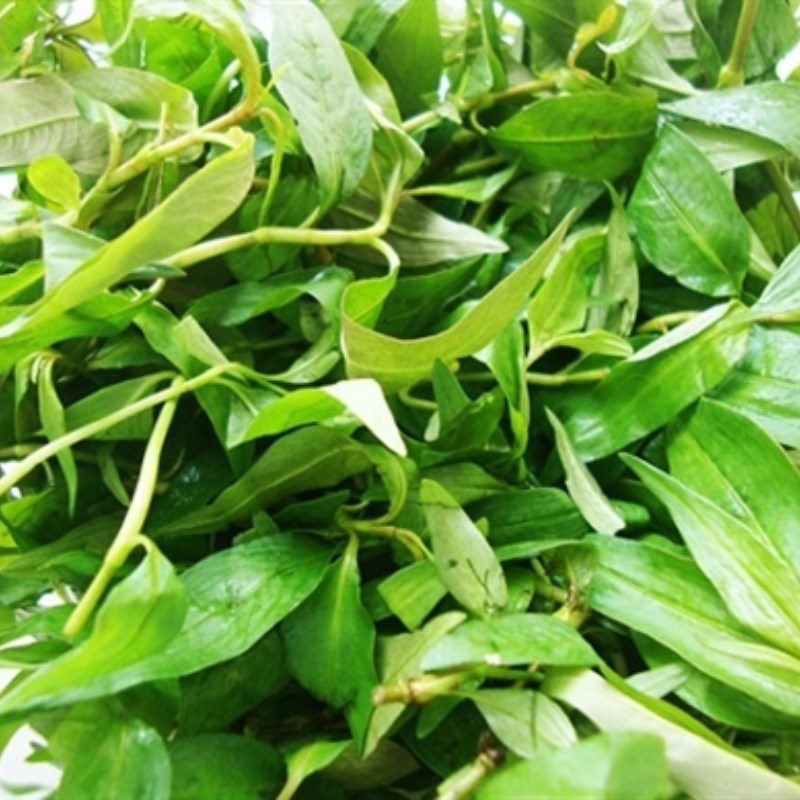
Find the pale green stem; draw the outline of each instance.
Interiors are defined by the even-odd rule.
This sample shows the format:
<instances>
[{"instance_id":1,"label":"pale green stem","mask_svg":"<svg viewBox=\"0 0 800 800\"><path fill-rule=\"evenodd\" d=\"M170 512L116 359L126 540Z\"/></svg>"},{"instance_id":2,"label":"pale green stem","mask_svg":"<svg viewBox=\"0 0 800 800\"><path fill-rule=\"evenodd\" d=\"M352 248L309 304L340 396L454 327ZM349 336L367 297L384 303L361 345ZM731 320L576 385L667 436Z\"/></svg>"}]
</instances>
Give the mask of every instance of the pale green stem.
<instances>
[{"instance_id":1,"label":"pale green stem","mask_svg":"<svg viewBox=\"0 0 800 800\"><path fill-rule=\"evenodd\" d=\"M0 499L4 496L34 469L62 451L84 440L91 438L120 423L148 409L170 401L182 395L200 388L214 381L225 373L239 369L237 364L227 363L210 368L205 372L178 385L174 385L128 405L111 414L74 430L44 445L21 460L0 479Z\"/></svg>"},{"instance_id":2,"label":"pale green stem","mask_svg":"<svg viewBox=\"0 0 800 800\"><path fill-rule=\"evenodd\" d=\"M113 189L131 180L158 162L174 156L183 151L206 141L208 134L226 130L252 117L255 112L251 106L242 104L201 127L183 134L157 146L144 148L126 162L115 169L109 174L106 184L106 188Z\"/></svg>"},{"instance_id":3,"label":"pale green stem","mask_svg":"<svg viewBox=\"0 0 800 800\"><path fill-rule=\"evenodd\" d=\"M654 332L665 333L671 328L684 323L697 315L698 311L681 311L679 312L673 312L653 318L644 323L637 328L637 333L652 333Z\"/></svg>"},{"instance_id":4,"label":"pale green stem","mask_svg":"<svg viewBox=\"0 0 800 800\"><path fill-rule=\"evenodd\" d=\"M526 379L528 384L551 387L555 387L575 384L590 383L599 381L606 377L611 370L608 368L600 368L596 369L569 373L558 373L554 374L534 372L527 372Z\"/></svg>"},{"instance_id":5,"label":"pale green stem","mask_svg":"<svg viewBox=\"0 0 800 800\"><path fill-rule=\"evenodd\" d=\"M138 479L132 499L122 524L104 559L100 569L70 616L64 627L64 635L73 636L83 628L115 574L122 567L133 550L140 544L145 544L147 540L142 534L142 528L150 508L157 481L162 450L179 400L175 397L165 403L157 419L145 450ZM177 388L184 382L180 377L172 384L173 388Z\"/></svg>"},{"instance_id":6,"label":"pale green stem","mask_svg":"<svg viewBox=\"0 0 800 800\"><path fill-rule=\"evenodd\" d=\"M31 239L40 237L42 232L42 225L38 222L29 222L11 227L0 229L0 245L9 245L14 244Z\"/></svg>"},{"instance_id":7,"label":"pale green stem","mask_svg":"<svg viewBox=\"0 0 800 800\"><path fill-rule=\"evenodd\" d=\"M755 22L759 5L759 0L743 0L731 52L728 60L720 72L718 80L718 88L722 88L738 86L744 84L744 64L746 51Z\"/></svg>"}]
</instances>

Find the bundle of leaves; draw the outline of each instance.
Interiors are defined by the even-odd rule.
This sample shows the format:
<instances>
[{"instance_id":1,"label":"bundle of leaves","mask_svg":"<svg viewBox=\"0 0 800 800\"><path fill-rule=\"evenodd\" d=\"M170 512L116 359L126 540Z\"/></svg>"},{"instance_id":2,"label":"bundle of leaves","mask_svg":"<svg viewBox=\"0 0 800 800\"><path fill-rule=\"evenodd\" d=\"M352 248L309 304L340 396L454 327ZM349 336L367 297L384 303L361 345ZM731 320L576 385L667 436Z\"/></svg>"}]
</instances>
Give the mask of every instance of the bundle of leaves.
<instances>
[{"instance_id":1,"label":"bundle of leaves","mask_svg":"<svg viewBox=\"0 0 800 800\"><path fill-rule=\"evenodd\" d=\"M800 53L793 4L780 0L705 2L345 0L98 0L85 16L70 2L3 0L0 4L0 474L0 664L14 675L0 696L0 744L36 732L35 758L61 770L58 798L245 800L260 798L598 798L628 800L800 797L800 473L800 215L793 191L800 146Z\"/></svg>"}]
</instances>

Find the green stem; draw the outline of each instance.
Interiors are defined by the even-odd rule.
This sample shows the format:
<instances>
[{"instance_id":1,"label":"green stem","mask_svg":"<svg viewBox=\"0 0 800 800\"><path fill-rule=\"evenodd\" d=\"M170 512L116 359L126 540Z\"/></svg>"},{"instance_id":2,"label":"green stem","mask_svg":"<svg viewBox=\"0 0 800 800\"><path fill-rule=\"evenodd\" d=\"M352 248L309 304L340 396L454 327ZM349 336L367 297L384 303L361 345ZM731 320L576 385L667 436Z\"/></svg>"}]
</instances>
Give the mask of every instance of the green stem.
<instances>
[{"instance_id":1,"label":"green stem","mask_svg":"<svg viewBox=\"0 0 800 800\"><path fill-rule=\"evenodd\" d=\"M759 0L743 0L731 52L728 60L721 70L718 80L718 88L732 87L742 85L745 79L744 70L745 53L752 33L759 6Z\"/></svg>"},{"instance_id":2,"label":"green stem","mask_svg":"<svg viewBox=\"0 0 800 800\"><path fill-rule=\"evenodd\" d=\"M255 112L251 106L243 103L201 127L183 134L159 145L145 148L110 173L106 183L106 188L113 189L133 179L158 162L174 156L183 151L206 141L208 134L226 130L252 117Z\"/></svg>"},{"instance_id":3,"label":"green stem","mask_svg":"<svg viewBox=\"0 0 800 800\"><path fill-rule=\"evenodd\" d=\"M697 315L698 311L682 311L665 314L651 319L641 325L637 329L636 333L651 333L656 332L661 333L665 333L671 328L681 324L691 319Z\"/></svg>"},{"instance_id":4,"label":"green stem","mask_svg":"<svg viewBox=\"0 0 800 800\"><path fill-rule=\"evenodd\" d=\"M800 236L800 210L796 201L791 187L785 177L783 173L774 161L768 161L763 164L764 172L770 181L794 228L796 233Z\"/></svg>"},{"instance_id":5,"label":"green stem","mask_svg":"<svg viewBox=\"0 0 800 800\"><path fill-rule=\"evenodd\" d=\"M499 764L499 753L496 760L491 753L480 753L476 759L460 769L440 785L437 790L436 800L463 800L473 796L476 789Z\"/></svg>"},{"instance_id":6,"label":"green stem","mask_svg":"<svg viewBox=\"0 0 800 800\"><path fill-rule=\"evenodd\" d=\"M0 229L0 245L9 245L14 244L41 236L42 226L40 222L29 222L11 227Z\"/></svg>"},{"instance_id":7,"label":"green stem","mask_svg":"<svg viewBox=\"0 0 800 800\"><path fill-rule=\"evenodd\" d=\"M165 403L158 417L144 453L139 476L133 496L122 524L104 559L101 567L64 626L64 635L73 636L83 628L110 582L135 548L146 541L141 531L150 508L157 481L162 450L177 406L178 398L176 397ZM184 382L180 377L172 385L175 389Z\"/></svg>"},{"instance_id":8,"label":"green stem","mask_svg":"<svg viewBox=\"0 0 800 800\"><path fill-rule=\"evenodd\" d=\"M554 374L535 372L527 372L526 379L528 384L551 387L555 387L575 384L590 383L599 381L606 377L610 371L609 368L597 368L599 369L588 370L570 373L560 373Z\"/></svg>"},{"instance_id":9,"label":"green stem","mask_svg":"<svg viewBox=\"0 0 800 800\"><path fill-rule=\"evenodd\" d=\"M205 372L178 385L174 385L128 405L111 414L74 430L44 445L28 455L20 461L0 479L0 499L4 496L34 469L59 453L83 440L88 439L148 409L170 401L182 395L196 390L214 381L227 372L238 369L238 364L226 363L211 368Z\"/></svg>"}]
</instances>

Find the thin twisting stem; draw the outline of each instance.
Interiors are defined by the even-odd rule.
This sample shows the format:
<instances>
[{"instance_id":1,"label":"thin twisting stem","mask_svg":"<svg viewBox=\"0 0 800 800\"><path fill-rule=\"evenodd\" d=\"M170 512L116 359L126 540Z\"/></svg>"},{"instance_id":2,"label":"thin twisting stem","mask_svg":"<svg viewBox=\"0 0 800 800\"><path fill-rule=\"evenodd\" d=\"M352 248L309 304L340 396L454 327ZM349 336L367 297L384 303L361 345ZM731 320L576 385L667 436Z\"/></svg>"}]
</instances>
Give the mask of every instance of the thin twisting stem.
<instances>
[{"instance_id":1,"label":"thin twisting stem","mask_svg":"<svg viewBox=\"0 0 800 800\"><path fill-rule=\"evenodd\" d=\"M721 70L718 81L718 88L738 86L744 83L744 65L746 51L756 19L760 0L744 0L738 21L731 53L727 62Z\"/></svg>"},{"instance_id":2,"label":"thin twisting stem","mask_svg":"<svg viewBox=\"0 0 800 800\"><path fill-rule=\"evenodd\" d=\"M164 404L148 441L134 493L122 524L104 559L103 564L63 628L66 636L73 636L82 629L114 576L137 545L144 544L142 528L150 508L158 476L162 451L179 399L175 397ZM175 389L185 381L178 377L172 385Z\"/></svg>"}]
</instances>

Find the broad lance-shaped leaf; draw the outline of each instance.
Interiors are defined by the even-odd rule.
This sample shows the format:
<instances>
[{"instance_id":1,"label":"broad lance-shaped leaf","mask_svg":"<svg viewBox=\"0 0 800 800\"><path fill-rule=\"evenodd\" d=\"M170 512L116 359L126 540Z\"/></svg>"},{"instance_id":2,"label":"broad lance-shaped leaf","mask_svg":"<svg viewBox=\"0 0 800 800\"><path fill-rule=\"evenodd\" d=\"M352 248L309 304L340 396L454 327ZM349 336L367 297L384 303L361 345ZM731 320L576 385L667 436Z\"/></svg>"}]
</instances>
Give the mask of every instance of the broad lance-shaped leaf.
<instances>
[{"instance_id":1,"label":"broad lance-shaped leaf","mask_svg":"<svg viewBox=\"0 0 800 800\"><path fill-rule=\"evenodd\" d=\"M707 730L668 704L639 695L631 689L622 690L588 669L551 677L543 688L550 695L576 709L604 731L633 731L656 734L665 743L668 768L671 779L691 797L697 800L717 800L721 797L757 797L766 800L797 800L800 796L800 786L731 749Z\"/></svg>"},{"instance_id":2,"label":"broad lance-shaped leaf","mask_svg":"<svg viewBox=\"0 0 800 800\"><path fill-rule=\"evenodd\" d=\"M46 155L38 158L29 166L26 172L27 179L36 190L47 200L55 205L58 210L64 211L77 209L80 203L81 185L77 174L60 155Z\"/></svg>"},{"instance_id":3,"label":"broad lance-shaped leaf","mask_svg":"<svg viewBox=\"0 0 800 800\"><path fill-rule=\"evenodd\" d=\"M241 441L283 432L293 427L326 420L348 412L360 421L388 448L401 455L406 455L406 448L380 387L374 380L362 379L361 380L341 381L326 387L299 389L268 404L259 411Z\"/></svg>"},{"instance_id":4,"label":"broad lance-shaped leaf","mask_svg":"<svg viewBox=\"0 0 800 800\"><path fill-rule=\"evenodd\" d=\"M322 205L328 209L340 197L350 195L359 185L367 168L372 147L372 129L370 116L349 63L336 36L322 12L309 0L254 0L250 4L250 19L264 35L269 45L269 65L278 89L297 122L300 138L313 163L319 180Z\"/></svg>"},{"instance_id":5,"label":"broad lance-shaped leaf","mask_svg":"<svg viewBox=\"0 0 800 800\"><path fill-rule=\"evenodd\" d=\"M609 375L589 392L580 396L570 405L565 427L579 455L586 461L591 461L611 454L667 424L682 410L722 381L745 354L749 330L747 317L737 305L713 307L661 337L612 369Z\"/></svg>"},{"instance_id":6,"label":"broad lance-shaped leaf","mask_svg":"<svg viewBox=\"0 0 800 800\"><path fill-rule=\"evenodd\" d=\"M686 486L701 494L751 528L762 543L775 550L800 579L800 473L783 449L762 429L750 419L727 406L710 400L702 400L691 413L668 430L667 451L671 474Z\"/></svg>"},{"instance_id":7,"label":"broad lance-shaped leaf","mask_svg":"<svg viewBox=\"0 0 800 800\"><path fill-rule=\"evenodd\" d=\"M690 139L670 125L663 129L655 146L648 157L628 206L628 215L636 233L635 238L648 260L657 268L691 289L714 296L738 295L749 261L749 237L746 222L725 182Z\"/></svg>"},{"instance_id":8,"label":"broad lance-shaped leaf","mask_svg":"<svg viewBox=\"0 0 800 800\"><path fill-rule=\"evenodd\" d=\"M547 417L554 431L557 451L566 475L566 485L570 495L586 520L598 533L613 534L626 526L621 516L616 512L591 473L581 460L561 422L550 410L546 409Z\"/></svg>"},{"instance_id":9,"label":"broad lance-shaped leaf","mask_svg":"<svg viewBox=\"0 0 800 800\"><path fill-rule=\"evenodd\" d=\"M727 379L714 391L713 396L751 418L783 444L796 448L800 447L800 378L796 366L800 357L800 326L771 326L753 325L746 354Z\"/></svg>"},{"instance_id":10,"label":"broad lance-shaped leaf","mask_svg":"<svg viewBox=\"0 0 800 800\"><path fill-rule=\"evenodd\" d=\"M99 294L138 267L161 260L201 239L232 213L246 196L254 173L252 135L235 130L230 132L231 149L211 162L184 182L156 208L115 239L104 246L52 288L18 318L0 328L0 338L5 338L25 328L47 322ZM181 220L182 224L175 226L175 220Z\"/></svg>"},{"instance_id":11,"label":"broad lance-shaped leaf","mask_svg":"<svg viewBox=\"0 0 800 800\"><path fill-rule=\"evenodd\" d=\"M217 532L231 524L244 522L256 511L267 508L296 493L335 485L356 473L365 471L373 464L364 446L337 432L319 427L300 429L279 439L233 484L227 488L207 506L158 528L158 535L168 537Z\"/></svg>"},{"instance_id":12,"label":"broad lance-shaped leaf","mask_svg":"<svg viewBox=\"0 0 800 800\"><path fill-rule=\"evenodd\" d=\"M594 550L594 569L587 595L589 606L604 615L654 639L675 652L698 669L776 709L800 718L800 658L768 644L740 624L725 606L715 589L690 557L661 546L608 537L595 536L586 541Z\"/></svg>"},{"instance_id":13,"label":"broad lance-shaped leaf","mask_svg":"<svg viewBox=\"0 0 800 800\"><path fill-rule=\"evenodd\" d=\"M501 253L507 250L507 246L502 240L468 224L454 221L437 213L424 204L404 194L395 208L385 239L396 251L404 267L419 267L494 253ZM360 228L374 221L379 213L379 204L372 198L359 192L335 209L329 217L338 226L348 228ZM360 258L383 264L383 257L360 248L352 250ZM350 248L343 248L344 252L350 253Z\"/></svg>"},{"instance_id":14,"label":"broad lance-shaped leaf","mask_svg":"<svg viewBox=\"0 0 800 800\"><path fill-rule=\"evenodd\" d=\"M800 610L795 600L800 594L800 578L762 532L741 521L676 479L641 460L622 455L623 460L665 505L699 566L710 579L732 613L739 621L778 647L800 656Z\"/></svg>"},{"instance_id":15,"label":"broad lance-shaped leaf","mask_svg":"<svg viewBox=\"0 0 800 800\"><path fill-rule=\"evenodd\" d=\"M597 735L572 747L535 754L500 768L483 783L476 794L476 800L507 800L529 796L533 786L537 796L553 798L582 798L602 800L659 800L667 795L667 766L665 761L664 744L656 734L631 731Z\"/></svg>"},{"instance_id":16,"label":"broad lance-shaped leaf","mask_svg":"<svg viewBox=\"0 0 800 800\"><path fill-rule=\"evenodd\" d=\"M456 502L440 485L426 478L421 485L420 495L431 536L434 560L442 580L454 598L463 606L479 616L489 616L503 608L508 600L507 586L501 566L485 537Z\"/></svg>"},{"instance_id":17,"label":"broad lance-shaped leaf","mask_svg":"<svg viewBox=\"0 0 800 800\"><path fill-rule=\"evenodd\" d=\"M0 124L0 168L24 166L35 161L38 157L56 155L60 156L80 173L97 174L103 170L106 160L107 134L105 124L87 122L81 115L70 87L59 76L49 75L0 82L0 105L4 110Z\"/></svg>"},{"instance_id":18,"label":"broad lance-shaped leaf","mask_svg":"<svg viewBox=\"0 0 800 800\"><path fill-rule=\"evenodd\" d=\"M354 703L360 694L369 695L377 681L374 664L375 629L361 602L360 591L360 575L357 562L358 540L353 536L338 562L329 566L319 586L284 623L281 630L286 647L289 668L296 679L316 697L336 708L342 708Z\"/></svg>"},{"instance_id":19,"label":"broad lance-shaped leaf","mask_svg":"<svg viewBox=\"0 0 800 800\"><path fill-rule=\"evenodd\" d=\"M593 180L613 180L639 164L651 145L656 130L657 98L655 92L643 90L624 94L612 92L588 92L545 98L520 111L489 134L490 141L499 149L521 157L527 166L536 170L553 170Z\"/></svg>"},{"instance_id":20,"label":"broad lance-shaped leaf","mask_svg":"<svg viewBox=\"0 0 800 800\"><path fill-rule=\"evenodd\" d=\"M110 106L128 119L135 121L137 129L158 132L164 123L177 131L183 132L196 127L198 111L194 96L188 89L173 83L154 73L119 67L88 69L66 74L66 79L76 91Z\"/></svg>"},{"instance_id":21,"label":"broad lance-shaped leaf","mask_svg":"<svg viewBox=\"0 0 800 800\"><path fill-rule=\"evenodd\" d=\"M91 637L72 651L34 673L30 678L0 697L0 715L57 707L111 694L142 683L187 675L244 653L312 593L322 577L329 555L328 549L311 540L289 534L260 539L222 551L197 562L178 579L162 556L150 555L132 575L112 591L99 612Z\"/></svg>"},{"instance_id":22,"label":"broad lance-shaped leaf","mask_svg":"<svg viewBox=\"0 0 800 800\"><path fill-rule=\"evenodd\" d=\"M795 156L800 156L800 85L790 81L785 83L774 81L709 92L699 93L695 96L677 101L665 106L668 113L702 122L709 126L733 128L757 135L776 143Z\"/></svg>"},{"instance_id":23,"label":"broad lance-shaped leaf","mask_svg":"<svg viewBox=\"0 0 800 800\"><path fill-rule=\"evenodd\" d=\"M452 611L435 617L418 631L390 636L379 637L377 643L377 663L381 685L391 685L419 675L422 670L422 660L429 649L440 639L464 620L465 616L462 612ZM364 750L366 756L375 749L380 741L405 711L406 706L401 703L387 703L375 708L369 723Z\"/></svg>"},{"instance_id":24,"label":"broad lance-shaped leaf","mask_svg":"<svg viewBox=\"0 0 800 800\"><path fill-rule=\"evenodd\" d=\"M557 251L572 218L567 217L533 255L491 290L452 326L443 332L418 339L401 340L370 329L362 321L373 314L394 286L394 276L372 281L361 281L351 285L345 291L342 302L342 345L350 377L374 377L388 393L410 386L429 375L437 359L447 362L476 353L490 343L517 314Z\"/></svg>"},{"instance_id":25,"label":"broad lance-shaped leaf","mask_svg":"<svg viewBox=\"0 0 800 800\"><path fill-rule=\"evenodd\" d=\"M44 666L0 697L0 716L58 706L115 692L119 687L115 683L116 675L127 666L159 653L175 638L182 626L187 612L186 590L176 575L172 565L153 547L134 572L111 591L99 610L90 637L71 651Z\"/></svg>"},{"instance_id":26,"label":"broad lance-shaped leaf","mask_svg":"<svg viewBox=\"0 0 800 800\"><path fill-rule=\"evenodd\" d=\"M421 663L422 670L437 670L461 668L473 665L508 666L529 665L535 663L568 666L592 666L599 662L592 649L573 627L551 615L534 613L516 613L502 615L487 619L467 621L446 635L427 651Z\"/></svg>"},{"instance_id":27,"label":"broad lance-shaped leaf","mask_svg":"<svg viewBox=\"0 0 800 800\"><path fill-rule=\"evenodd\" d=\"M708 717L728 726L759 732L800 732L800 719L770 707L749 695L695 668L672 651L644 635L637 634L633 637L637 647L654 674L660 671L665 677L670 670L677 678L677 685L673 684L670 688L674 694L689 705ZM644 690L637 680L637 688ZM633 683L636 675L627 681Z\"/></svg>"}]
</instances>

